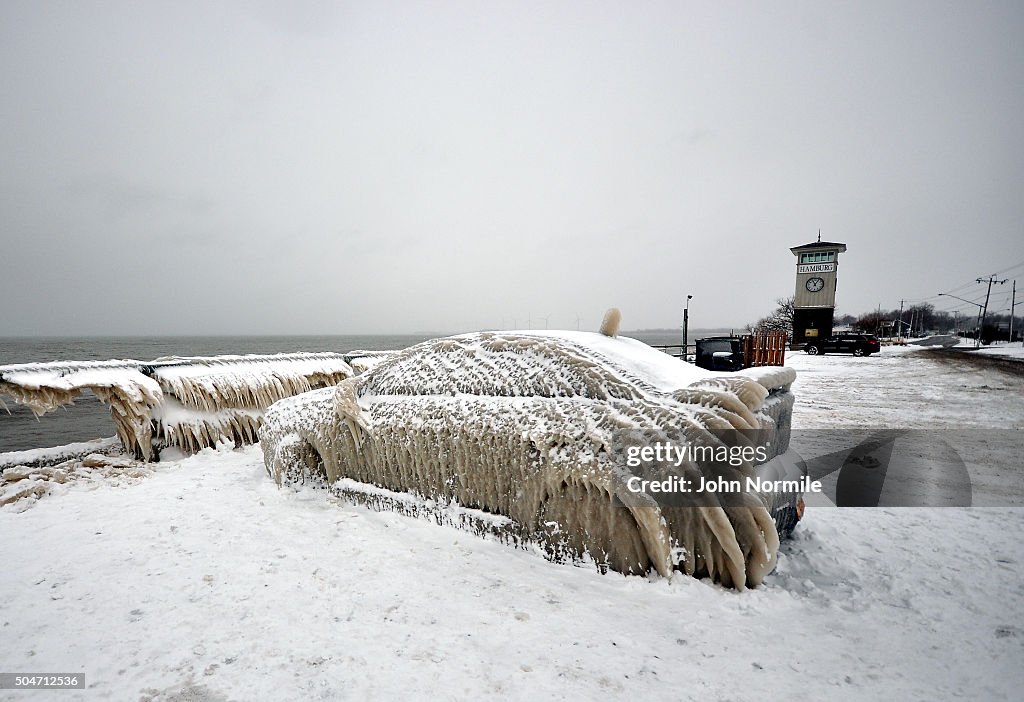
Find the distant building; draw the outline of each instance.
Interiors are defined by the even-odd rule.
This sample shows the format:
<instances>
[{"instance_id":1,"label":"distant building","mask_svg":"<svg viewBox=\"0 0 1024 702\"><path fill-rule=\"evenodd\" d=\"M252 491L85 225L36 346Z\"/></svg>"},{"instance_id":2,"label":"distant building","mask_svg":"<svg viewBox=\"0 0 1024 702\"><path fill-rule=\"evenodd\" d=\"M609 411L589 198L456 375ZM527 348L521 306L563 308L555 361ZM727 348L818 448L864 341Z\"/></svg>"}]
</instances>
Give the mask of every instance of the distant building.
<instances>
[{"instance_id":1,"label":"distant building","mask_svg":"<svg viewBox=\"0 0 1024 702\"><path fill-rule=\"evenodd\" d=\"M793 338L792 342L795 347L804 346L808 341L832 336L837 283L838 255L847 251L846 244L820 241L820 232L818 241L794 247L789 250L797 257L796 287L794 297Z\"/></svg>"}]
</instances>

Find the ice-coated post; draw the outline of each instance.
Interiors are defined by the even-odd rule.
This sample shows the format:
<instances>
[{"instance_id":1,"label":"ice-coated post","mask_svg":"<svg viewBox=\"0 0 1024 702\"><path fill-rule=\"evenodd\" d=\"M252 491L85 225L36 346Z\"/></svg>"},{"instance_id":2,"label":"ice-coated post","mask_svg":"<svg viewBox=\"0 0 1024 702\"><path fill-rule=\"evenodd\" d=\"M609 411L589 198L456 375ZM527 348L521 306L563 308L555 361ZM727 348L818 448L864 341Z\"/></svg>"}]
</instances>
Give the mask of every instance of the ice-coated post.
<instances>
[{"instance_id":1,"label":"ice-coated post","mask_svg":"<svg viewBox=\"0 0 1024 702\"><path fill-rule=\"evenodd\" d=\"M686 302L684 309L682 342L682 358L684 362L688 362L688 305L693 296L691 295L687 295Z\"/></svg>"}]
</instances>

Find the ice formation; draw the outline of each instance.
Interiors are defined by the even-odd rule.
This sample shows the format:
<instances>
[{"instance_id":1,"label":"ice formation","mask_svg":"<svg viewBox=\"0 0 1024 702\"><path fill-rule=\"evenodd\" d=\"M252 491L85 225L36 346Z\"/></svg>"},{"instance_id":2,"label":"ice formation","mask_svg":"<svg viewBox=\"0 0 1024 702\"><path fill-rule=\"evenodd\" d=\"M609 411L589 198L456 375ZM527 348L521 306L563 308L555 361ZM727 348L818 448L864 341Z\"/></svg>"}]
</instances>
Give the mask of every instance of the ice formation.
<instances>
[{"instance_id":1,"label":"ice formation","mask_svg":"<svg viewBox=\"0 0 1024 702\"><path fill-rule=\"evenodd\" d=\"M159 359L150 366L152 376L164 394L164 401L153 412L155 438L159 446L178 446L191 453L225 439L239 444L254 443L264 410L278 400L314 389L333 385L351 376L354 372L340 354L288 354Z\"/></svg>"},{"instance_id":2,"label":"ice formation","mask_svg":"<svg viewBox=\"0 0 1024 702\"><path fill-rule=\"evenodd\" d=\"M0 396L9 395L17 403L26 405L38 417L59 407L75 403L74 399L87 390L108 405L119 437L127 452L149 457L152 443L152 409L162 401L162 393L158 383L142 372L142 364L134 360L116 361L54 362L0 367Z\"/></svg>"},{"instance_id":3,"label":"ice formation","mask_svg":"<svg viewBox=\"0 0 1024 702\"><path fill-rule=\"evenodd\" d=\"M345 354L344 357L356 374L361 374L371 369L379 363L396 353L396 351L373 350L371 351L357 350Z\"/></svg>"},{"instance_id":4,"label":"ice formation","mask_svg":"<svg viewBox=\"0 0 1024 702\"><path fill-rule=\"evenodd\" d=\"M60 492L67 485L77 482L115 484L131 484L153 473L152 467L128 457L86 452L85 455L75 457L50 465L26 465L20 464L7 467L0 466L0 507L20 502L20 509L28 509L36 499L55 492Z\"/></svg>"},{"instance_id":5,"label":"ice formation","mask_svg":"<svg viewBox=\"0 0 1024 702\"><path fill-rule=\"evenodd\" d=\"M88 390L109 406L124 450L148 461L158 449L174 445L190 453L223 440L245 443L254 443L264 409L280 399L339 382L353 375L353 370L339 353L299 353L291 354L202 357L194 358L163 358L147 363L131 360L38 363L0 367L0 396L6 395L27 406L38 416L69 403Z\"/></svg>"},{"instance_id":6,"label":"ice formation","mask_svg":"<svg viewBox=\"0 0 1024 702\"><path fill-rule=\"evenodd\" d=\"M626 487L632 474L622 450L624 440L648 445L667 438L708 446L721 445L723 428L764 443L773 457L788 449L792 369L760 368L729 375L712 374L681 362L632 339L582 332L484 332L428 341L390 356L368 371L329 388L282 400L268 408L260 434L267 470L279 482L322 481L343 497L375 507L417 514L423 505L439 505L433 516L440 521L455 521L514 543L539 544L551 559L590 560L620 572L669 574L676 569L741 589L759 584L775 563L779 540L765 496L747 491L730 500L672 504ZM692 479L708 471L709 466L690 462L681 467ZM736 466L736 475L751 474L753 465Z\"/></svg>"},{"instance_id":7,"label":"ice formation","mask_svg":"<svg viewBox=\"0 0 1024 702\"><path fill-rule=\"evenodd\" d=\"M610 337L617 336L621 320L621 311L617 308L610 308L605 314L600 327L599 332L603 335Z\"/></svg>"}]
</instances>

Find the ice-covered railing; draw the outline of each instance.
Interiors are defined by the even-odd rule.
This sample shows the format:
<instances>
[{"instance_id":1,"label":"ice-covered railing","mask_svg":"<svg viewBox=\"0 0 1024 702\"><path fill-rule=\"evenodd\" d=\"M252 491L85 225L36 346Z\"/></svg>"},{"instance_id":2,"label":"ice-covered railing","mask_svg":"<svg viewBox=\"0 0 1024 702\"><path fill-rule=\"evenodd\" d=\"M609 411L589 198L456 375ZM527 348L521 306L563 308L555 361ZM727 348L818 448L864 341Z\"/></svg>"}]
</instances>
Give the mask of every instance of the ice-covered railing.
<instances>
[{"instance_id":1,"label":"ice-covered railing","mask_svg":"<svg viewBox=\"0 0 1024 702\"><path fill-rule=\"evenodd\" d=\"M297 353L292 354L219 356L215 357L163 358L151 363L147 370L163 391L165 400L154 412L154 424L158 445L178 446L190 452L215 444L223 438L239 444L255 442L264 409L280 399L337 383L353 375L353 370L340 353Z\"/></svg>"},{"instance_id":2,"label":"ice-covered railing","mask_svg":"<svg viewBox=\"0 0 1024 702\"><path fill-rule=\"evenodd\" d=\"M109 406L118 436L127 452L148 457L151 452L152 427L151 423L152 409L163 400L159 384L142 372L143 363L132 360L109 361L55 362L18 365L0 366L0 402L5 394L18 403L25 405L38 417L59 407L74 404L74 399L87 390Z\"/></svg>"},{"instance_id":3,"label":"ice-covered railing","mask_svg":"<svg viewBox=\"0 0 1024 702\"><path fill-rule=\"evenodd\" d=\"M345 353L345 359L352 367L357 374L363 373L374 367L382 361L396 354L396 350L357 350Z\"/></svg>"},{"instance_id":4,"label":"ice-covered railing","mask_svg":"<svg viewBox=\"0 0 1024 702\"><path fill-rule=\"evenodd\" d=\"M329 354L298 353L292 354L218 356L214 357L162 358L149 365L149 374L157 381L164 392L177 398L186 406L213 412L226 407L263 408L280 399L326 385L334 384L351 375L351 370L342 354Z\"/></svg>"},{"instance_id":5,"label":"ice-covered railing","mask_svg":"<svg viewBox=\"0 0 1024 702\"><path fill-rule=\"evenodd\" d=\"M227 440L243 443L255 442L264 409L280 399L318 388L334 385L354 374L342 353L296 353L290 354L163 358L148 363L136 360L60 362L0 366L0 400L5 395L28 407L38 416L70 403L88 390L109 406L122 444L127 452L148 460L163 447L176 446L190 452Z\"/></svg>"},{"instance_id":6,"label":"ice-covered railing","mask_svg":"<svg viewBox=\"0 0 1024 702\"><path fill-rule=\"evenodd\" d=\"M626 486L632 474L624 459L624 440L647 444L671 438L697 445L722 445L718 432L726 430L769 437L773 452L786 451L794 372L786 368L758 368L742 374L719 375L683 363L635 340L580 332L511 332L471 334L431 340L389 356L367 372L327 389L283 400L267 409L260 435L268 472L280 482L325 481L337 494L352 501L411 514L433 513L434 518L523 543L539 544L553 558L589 559L621 572L670 574L676 568L693 575L705 575L737 588L758 584L774 566L779 538L763 496L745 491L730 504L713 502L690 507L672 507ZM680 469L695 480L706 467L691 461ZM497 526L487 515L500 515L508 519ZM753 471L747 464L736 469L737 476Z\"/></svg>"}]
</instances>

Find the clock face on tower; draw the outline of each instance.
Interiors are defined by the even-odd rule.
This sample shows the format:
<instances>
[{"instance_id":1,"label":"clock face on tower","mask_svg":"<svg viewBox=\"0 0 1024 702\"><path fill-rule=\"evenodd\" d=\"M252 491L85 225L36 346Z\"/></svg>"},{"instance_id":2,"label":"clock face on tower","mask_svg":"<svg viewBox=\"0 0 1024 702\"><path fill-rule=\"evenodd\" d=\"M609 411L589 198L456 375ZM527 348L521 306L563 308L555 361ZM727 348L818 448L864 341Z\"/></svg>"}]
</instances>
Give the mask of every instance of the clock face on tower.
<instances>
[{"instance_id":1,"label":"clock face on tower","mask_svg":"<svg viewBox=\"0 0 1024 702\"><path fill-rule=\"evenodd\" d=\"M805 285L806 289L810 292L817 292L823 289L824 285L824 280L820 277L812 277L807 280Z\"/></svg>"}]
</instances>

